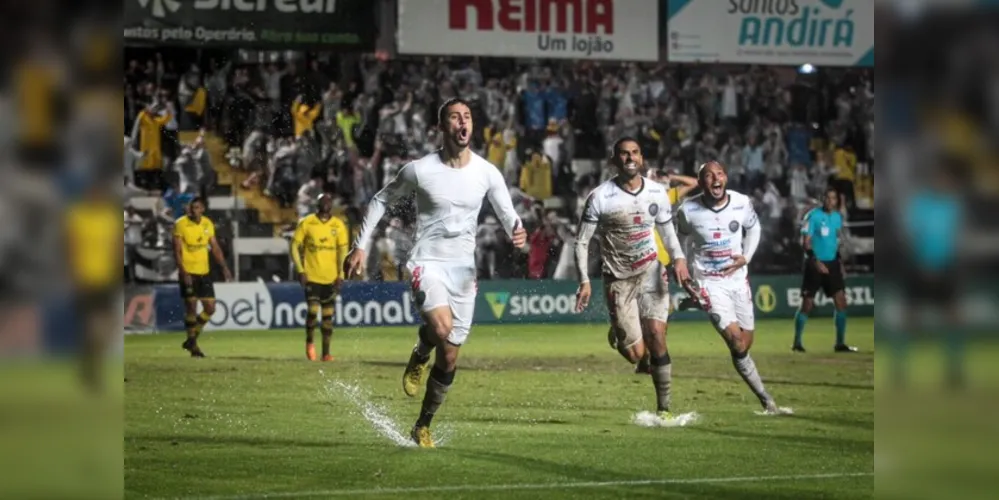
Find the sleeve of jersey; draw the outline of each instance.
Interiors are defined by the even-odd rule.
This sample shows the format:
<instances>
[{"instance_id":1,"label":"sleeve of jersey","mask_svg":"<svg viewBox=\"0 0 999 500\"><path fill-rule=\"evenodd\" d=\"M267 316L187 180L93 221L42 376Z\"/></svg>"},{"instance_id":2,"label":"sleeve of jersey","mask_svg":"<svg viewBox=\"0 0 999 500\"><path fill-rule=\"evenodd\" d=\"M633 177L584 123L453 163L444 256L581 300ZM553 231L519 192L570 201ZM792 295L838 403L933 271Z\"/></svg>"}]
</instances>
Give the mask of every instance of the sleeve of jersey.
<instances>
[{"instance_id":1,"label":"sleeve of jersey","mask_svg":"<svg viewBox=\"0 0 999 500\"><path fill-rule=\"evenodd\" d=\"M800 231L801 235L806 235L810 233L810 217L813 213L811 210L806 213L802 219L801 223L801 227Z\"/></svg>"},{"instance_id":2,"label":"sleeve of jersey","mask_svg":"<svg viewBox=\"0 0 999 500\"><path fill-rule=\"evenodd\" d=\"M682 238L690 234L690 230L688 222L686 213L682 205L677 211L676 222L676 226L677 232L680 236Z\"/></svg>"},{"instance_id":3,"label":"sleeve of jersey","mask_svg":"<svg viewBox=\"0 0 999 500\"><path fill-rule=\"evenodd\" d=\"M666 224L671 222L673 217L672 214L672 207L668 193L667 195L662 197L662 200L658 203L659 207L656 216L656 224Z\"/></svg>"},{"instance_id":4,"label":"sleeve of jersey","mask_svg":"<svg viewBox=\"0 0 999 500\"><path fill-rule=\"evenodd\" d=\"M747 201L747 207L743 223L743 227L747 229L751 228L758 225L758 217L756 212L752 205L752 201Z\"/></svg>"},{"instance_id":5,"label":"sleeve of jersey","mask_svg":"<svg viewBox=\"0 0 999 500\"><path fill-rule=\"evenodd\" d=\"M585 202L581 217L581 222L587 222L595 224L599 221L599 213L597 205L595 192L594 190L587 198Z\"/></svg>"},{"instance_id":6,"label":"sleeve of jersey","mask_svg":"<svg viewBox=\"0 0 999 500\"><path fill-rule=\"evenodd\" d=\"M494 168L490 165L486 171L489 178L489 188L487 192L487 196L507 234L512 237L513 231L521 222L517 213L513 205L509 191L503 178L498 169Z\"/></svg>"},{"instance_id":7,"label":"sleeve of jersey","mask_svg":"<svg viewBox=\"0 0 999 500\"><path fill-rule=\"evenodd\" d=\"M388 206L395 203L413 191L416 184L415 164L409 163L400 169L399 173L381 190L376 194L367 206L367 211L362 221L355 247L368 252L370 249L371 243L376 227L383 217Z\"/></svg>"},{"instance_id":8,"label":"sleeve of jersey","mask_svg":"<svg viewBox=\"0 0 999 500\"><path fill-rule=\"evenodd\" d=\"M589 254L588 250L589 244L596 231L599 218L598 210L596 206L595 198L595 194L591 193L585 203L581 219L577 230L575 248L575 257L580 284L589 282L589 272L588 268Z\"/></svg>"}]
</instances>

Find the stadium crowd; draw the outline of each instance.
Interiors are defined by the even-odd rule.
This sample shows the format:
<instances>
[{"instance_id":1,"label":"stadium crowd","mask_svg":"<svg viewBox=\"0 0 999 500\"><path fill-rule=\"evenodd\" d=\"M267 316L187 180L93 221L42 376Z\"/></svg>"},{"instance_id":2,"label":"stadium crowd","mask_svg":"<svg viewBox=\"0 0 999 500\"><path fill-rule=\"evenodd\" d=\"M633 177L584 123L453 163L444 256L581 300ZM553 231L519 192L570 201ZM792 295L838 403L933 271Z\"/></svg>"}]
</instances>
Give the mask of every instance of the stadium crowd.
<instances>
[{"instance_id":1,"label":"stadium crowd","mask_svg":"<svg viewBox=\"0 0 999 500\"><path fill-rule=\"evenodd\" d=\"M187 60L166 60L158 53L149 61L129 60L125 75L126 155L126 189L158 193L164 198L154 217L143 220L126 208L126 241L169 245L169 224L190 197L208 192L215 178L201 140L181 147L177 132L202 128L218 133L230 145L229 164L250 173L242 187L259 190L303 216L312 210L318 193L334 194L337 212L355 229L367 202L404 163L436 149L435 111L439 102L458 95L472 103L476 132L472 147L502 171L530 235L527 255L514 254L488 206L481 216L478 253L480 277L574 278L572 243L575 222L588 192L612 173L605 161L615 137L632 136L640 140L647 165L663 180L674 174L693 175L698 164L717 158L730 169L731 186L752 196L765 228L764 246L753 266L796 268L799 260L787 258L797 247L797 221L830 184L840 192L846 214L856 207L872 208L874 151L873 76L869 70L838 69L807 73L788 68L617 63L601 64L590 61L521 63L506 59L452 58L404 58L388 61L367 55L352 61L315 58L263 63L208 60L204 68ZM401 207L381 231L369 268L372 279L404 280L404 257L411 246L413 211Z\"/></svg>"}]
</instances>

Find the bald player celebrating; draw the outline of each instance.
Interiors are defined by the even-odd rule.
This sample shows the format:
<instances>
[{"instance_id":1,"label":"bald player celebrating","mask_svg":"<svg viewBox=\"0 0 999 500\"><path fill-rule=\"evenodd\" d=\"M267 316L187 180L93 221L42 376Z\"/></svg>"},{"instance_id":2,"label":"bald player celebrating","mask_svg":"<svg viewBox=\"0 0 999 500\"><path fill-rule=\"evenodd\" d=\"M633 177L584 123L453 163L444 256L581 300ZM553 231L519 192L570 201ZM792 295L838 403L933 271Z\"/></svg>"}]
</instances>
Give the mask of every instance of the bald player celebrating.
<instances>
[{"instance_id":1,"label":"bald player celebrating","mask_svg":"<svg viewBox=\"0 0 999 500\"><path fill-rule=\"evenodd\" d=\"M792 413L790 409L779 407L766 390L749 351L753 343L754 327L754 306L747 268L760 242L761 228L750 198L740 193L727 189L727 175L724 167L718 162L707 162L698 169L698 179L702 193L685 200L680 206L677 217L677 228L685 247L691 251L693 280L680 281L690 294L698 300L702 309L708 313L711 323L724 339L730 351L735 368L763 406L763 414L775 415Z\"/></svg>"}]
</instances>

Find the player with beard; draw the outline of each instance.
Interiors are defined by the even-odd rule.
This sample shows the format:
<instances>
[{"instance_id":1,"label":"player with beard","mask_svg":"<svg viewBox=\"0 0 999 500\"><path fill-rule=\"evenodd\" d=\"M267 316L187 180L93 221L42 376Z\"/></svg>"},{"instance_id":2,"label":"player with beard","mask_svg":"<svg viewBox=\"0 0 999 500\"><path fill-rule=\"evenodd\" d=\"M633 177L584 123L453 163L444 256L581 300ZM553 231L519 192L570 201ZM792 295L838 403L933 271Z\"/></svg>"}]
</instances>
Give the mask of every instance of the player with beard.
<instances>
[{"instance_id":1,"label":"player with beard","mask_svg":"<svg viewBox=\"0 0 999 500\"><path fill-rule=\"evenodd\" d=\"M343 272L342 262L347 253L349 236L347 228L343 221L332 215L333 198L325 193L318 196L316 212L301 219L295 231L291 250L294 263L304 289L308 308L306 322L306 358L313 361L317 359L314 343L314 333L317 321L321 318L320 328L322 337L322 361L333 361L330 350L333 331L334 309L335 298L342 284Z\"/></svg>"},{"instance_id":2,"label":"player with beard","mask_svg":"<svg viewBox=\"0 0 999 500\"><path fill-rule=\"evenodd\" d=\"M657 413L660 418L670 421L671 377L671 361L666 343L666 333L669 305L666 268L658 260L658 252L653 230L659 234L673 260L673 264L678 280L685 281L690 279L684 255L672 223L672 211L666 186L642 176L643 160L640 148L635 138L625 137L615 142L612 161L619 173L593 190L585 202L575 249L580 280L576 309L580 313L587 307L592 293L588 269L588 245L594 234L599 233L604 287L611 320L609 343L634 365L649 351L652 378L657 398Z\"/></svg>"},{"instance_id":3,"label":"player with beard","mask_svg":"<svg viewBox=\"0 0 999 500\"><path fill-rule=\"evenodd\" d=\"M684 247L692 251L692 268L693 280L681 281L692 297L696 297L729 348L735 368L759 400L764 409L763 413L771 415L790 414L791 409L779 407L767 392L749 352L754 339L754 305L747 270L760 241L761 228L750 198L738 192L727 190L727 173L720 163L712 161L699 166L698 177L701 193L684 201L678 210L677 229L685 243Z\"/></svg>"},{"instance_id":4,"label":"player with beard","mask_svg":"<svg viewBox=\"0 0 999 500\"><path fill-rule=\"evenodd\" d=\"M210 276L209 253L222 268L225 280L231 282L231 274L219 244L215 236L215 227L212 221L204 215L206 204L203 198L195 197L187 206L187 214L177 219L174 228L174 250L180 278L180 289L185 309L185 326L187 338L181 347L190 352L192 357L201 358L205 357L197 342L202 331L215 311L215 295L214 284ZM197 314L197 306L200 301L203 311Z\"/></svg>"},{"instance_id":5,"label":"player with beard","mask_svg":"<svg viewBox=\"0 0 999 500\"><path fill-rule=\"evenodd\" d=\"M420 415L411 432L412 439L421 447L434 447L429 427L454 379L459 351L469 335L477 292L475 257L477 223L484 198L488 197L503 227L517 248L523 247L527 236L511 200L505 181L497 168L468 148L473 131L472 115L468 103L456 97L443 103L438 112L438 125L443 137L443 144L440 150L403 166L397 175L372 199L362 223L359 236L345 264L348 277L361 276L376 227L388 206L414 193L417 216L415 241L407 263L416 304L420 308L423 325L419 328L417 341L403 375L403 390L409 396L415 396L427 370L431 352L436 351L436 358L428 378Z\"/></svg>"}]
</instances>

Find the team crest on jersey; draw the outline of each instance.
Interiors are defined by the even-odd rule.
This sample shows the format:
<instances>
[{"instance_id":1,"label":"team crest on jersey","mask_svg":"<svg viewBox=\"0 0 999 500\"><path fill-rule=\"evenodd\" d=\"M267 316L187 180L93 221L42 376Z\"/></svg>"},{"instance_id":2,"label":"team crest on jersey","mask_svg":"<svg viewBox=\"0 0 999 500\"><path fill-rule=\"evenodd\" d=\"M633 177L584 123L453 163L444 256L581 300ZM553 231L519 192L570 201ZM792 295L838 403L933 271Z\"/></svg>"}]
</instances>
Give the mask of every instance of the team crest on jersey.
<instances>
[{"instance_id":1,"label":"team crest on jersey","mask_svg":"<svg viewBox=\"0 0 999 500\"><path fill-rule=\"evenodd\" d=\"M735 233L736 232L740 229L740 225L739 222L735 221L731 221L729 224L729 228L731 232Z\"/></svg>"},{"instance_id":2,"label":"team crest on jersey","mask_svg":"<svg viewBox=\"0 0 999 500\"><path fill-rule=\"evenodd\" d=\"M654 217L657 215L659 211L659 207L657 203L651 203L648 209L650 215Z\"/></svg>"}]
</instances>

